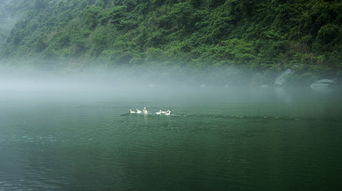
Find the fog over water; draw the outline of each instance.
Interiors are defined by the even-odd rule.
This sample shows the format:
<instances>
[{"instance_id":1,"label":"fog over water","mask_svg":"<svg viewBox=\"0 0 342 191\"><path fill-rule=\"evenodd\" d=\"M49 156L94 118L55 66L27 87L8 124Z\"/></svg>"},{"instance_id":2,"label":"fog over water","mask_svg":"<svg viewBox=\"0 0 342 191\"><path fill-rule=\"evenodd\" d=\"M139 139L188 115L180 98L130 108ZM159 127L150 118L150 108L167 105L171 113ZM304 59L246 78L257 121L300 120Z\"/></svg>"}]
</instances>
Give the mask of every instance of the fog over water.
<instances>
[{"instance_id":1,"label":"fog over water","mask_svg":"<svg viewBox=\"0 0 342 191\"><path fill-rule=\"evenodd\" d=\"M42 69L35 67L19 67L4 67L0 68L0 88L11 90L33 90L31 91L42 90L51 91L55 90L76 91L80 90L97 91L115 91L119 93L117 90L124 91L139 91L144 94L157 89L168 89L171 91L193 88L195 89L200 88L217 87L226 88L230 86L236 86L248 76L240 71L232 68L225 67L223 72L220 68L206 69L202 70L183 67L158 67L154 68L150 66L112 67L107 68L101 67L87 67L79 69L57 68ZM225 74L224 71L232 71ZM240 76L236 78L239 74Z\"/></svg>"},{"instance_id":2,"label":"fog over water","mask_svg":"<svg viewBox=\"0 0 342 191\"><path fill-rule=\"evenodd\" d=\"M155 68L139 66L134 68L124 67L110 68L90 67L86 69L54 69L12 66L0 68L0 190L108 190L166 190L226 190L230 188L238 190L290 190L294 186L308 191L320 185L323 178L327 183L325 187L332 190L339 184L341 175L341 136L342 102L341 90L315 91L308 86L292 87L277 87L273 84L277 76L262 81L267 83L252 83L253 76L236 69L226 68L199 70L173 67ZM147 107L149 115L128 114L129 109L141 109ZM160 109L173 111L170 116L155 115Z\"/></svg>"},{"instance_id":3,"label":"fog over water","mask_svg":"<svg viewBox=\"0 0 342 191\"><path fill-rule=\"evenodd\" d=\"M328 115L332 118L337 119L341 109L338 105L341 101L341 91L337 86L319 91L313 89L308 85L279 87L275 83L277 76L282 76L280 72L259 78L260 74L231 67L214 67L202 69L195 69L188 67L177 67L165 66L161 67L141 66L130 67L122 66L110 67L102 65L76 68L71 69L53 66L46 67L32 67L12 66L8 65L0 68L0 88L1 96L13 99L30 101L29 99L41 100L78 101L83 100L87 102L104 101L117 101L122 100L130 103L121 113L126 113L130 108L143 107L151 107L160 104L170 107L185 103L192 103L198 106L205 106L214 109L228 103L230 110L226 113L217 112L229 116L252 117L305 118L320 118ZM205 109L200 113L205 114ZM134 104L139 101L138 105Z\"/></svg>"}]
</instances>

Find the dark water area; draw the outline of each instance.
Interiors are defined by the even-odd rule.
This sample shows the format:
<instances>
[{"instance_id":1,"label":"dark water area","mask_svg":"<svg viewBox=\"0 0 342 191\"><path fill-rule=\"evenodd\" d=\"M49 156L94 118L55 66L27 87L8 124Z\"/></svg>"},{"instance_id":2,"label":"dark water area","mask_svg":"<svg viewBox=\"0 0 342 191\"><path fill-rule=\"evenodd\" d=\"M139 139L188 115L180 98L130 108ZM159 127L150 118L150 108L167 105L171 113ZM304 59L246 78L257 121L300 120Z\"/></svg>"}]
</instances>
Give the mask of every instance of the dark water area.
<instances>
[{"instance_id":1,"label":"dark water area","mask_svg":"<svg viewBox=\"0 0 342 191\"><path fill-rule=\"evenodd\" d=\"M2 91L0 95L0 190L173 190L337 190L341 184L342 170L342 97L340 91L325 93L304 89L248 88L217 90L203 88L198 90L168 93L164 90L140 96L137 92L110 92L102 93L84 92L80 93L54 92L17 92ZM152 112L162 109L171 109L174 115L168 116L126 114L130 108L141 108L145 106Z\"/></svg>"}]
</instances>

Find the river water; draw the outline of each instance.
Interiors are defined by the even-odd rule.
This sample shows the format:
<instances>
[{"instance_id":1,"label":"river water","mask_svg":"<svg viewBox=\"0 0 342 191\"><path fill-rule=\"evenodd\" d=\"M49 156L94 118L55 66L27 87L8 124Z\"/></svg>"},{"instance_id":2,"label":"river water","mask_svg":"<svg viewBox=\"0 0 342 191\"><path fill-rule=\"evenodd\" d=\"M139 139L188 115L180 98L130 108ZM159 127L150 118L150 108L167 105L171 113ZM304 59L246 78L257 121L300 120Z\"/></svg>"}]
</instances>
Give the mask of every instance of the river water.
<instances>
[{"instance_id":1,"label":"river water","mask_svg":"<svg viewBox=\"0 0 342 191\"><path fill-rule=\"evenodd\" d=\"M2 91L0 97L0 190L154 190L323 190L336 190L340 184L342 175L342 95L339 91L327 93L315 92L309 89L242 88L219 90L203 88L195 91L185 90L179 92L157 91L153 94L140 95L135 92L108 92L96 93L87 91L81 92L38 91L29 93L20 91ZM142 115L127 115L129 108L141 108L145 106L152 112L162 109L171 109L174 113L170 116Z\"/></svg>"}]
</instances>

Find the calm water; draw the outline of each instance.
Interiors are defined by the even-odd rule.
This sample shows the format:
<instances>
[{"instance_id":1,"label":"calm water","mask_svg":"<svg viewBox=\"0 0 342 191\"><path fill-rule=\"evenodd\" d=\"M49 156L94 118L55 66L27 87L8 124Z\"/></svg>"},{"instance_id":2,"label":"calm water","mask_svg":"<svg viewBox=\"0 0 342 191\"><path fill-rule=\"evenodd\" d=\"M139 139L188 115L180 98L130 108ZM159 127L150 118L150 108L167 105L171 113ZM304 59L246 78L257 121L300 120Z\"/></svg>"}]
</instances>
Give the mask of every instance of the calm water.
<instances>
[{"instance_id":1,"label":"calm water","mask_svg":"<svg viewBox=\"0 0 342 191\"><path fill-rule=\"evenodd\" d=\"M79 93L55 92L1 92L0 101L0 190L154 190L318 190L336 190L341 183L342 169L342 97L340 92L325 94L312 91L308 89L298 90L270 89L244 89L217 91L207 89L170 94L155 93L159 96L117 93L95 94L88 92ZM141 108L146 105L152 112L167 107L175 112L171 117L148 115L149 116L125 115L129 108Z\"/></svg>"}]
</instances>

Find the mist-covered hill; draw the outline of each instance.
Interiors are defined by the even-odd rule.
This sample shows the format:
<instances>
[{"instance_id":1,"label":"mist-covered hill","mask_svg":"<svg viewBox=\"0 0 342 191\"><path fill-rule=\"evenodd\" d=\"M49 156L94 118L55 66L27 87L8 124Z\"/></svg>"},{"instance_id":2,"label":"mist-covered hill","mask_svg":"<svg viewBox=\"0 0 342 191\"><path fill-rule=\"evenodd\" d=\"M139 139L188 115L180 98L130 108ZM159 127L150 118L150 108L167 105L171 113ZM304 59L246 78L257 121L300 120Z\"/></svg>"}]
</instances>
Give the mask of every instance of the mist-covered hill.
<instances>
[{"instance_id":1,"label":"mist-covered hill","mask_svg":"<svg viewBox=\"0 0 342 191\"><path fill-rule=\"evenodd\" d=\"M6 41L7 38L10 33L10 30L14 27L11 24L8 14L7 10L6 12L6 7L8 6L9 0L5 0L1 2L0 7L0 46L3 46Z\"/></svg>"},{"instance_id":2,"label":"mist-covered hill","mask_svg":"<svg viewBox=\"0 0 342 191\"><path fill-rule=\"evenodd\" d=\"M201 67L211 65L241 65L251 68L279 68L296 67L303 70L310 69L314 70L327 69L342 70L342 2L338 0L181 0L148 0L144 1L132 0L44 0L24 1L6 0L10 2L5 9L12 11L12 16L21 15L11 32L6 35L0 33L2 38L6 38L6 42L2 47L2 57L10 58L27 56L54 59L67 58L94 59L116 64L130 65L152 63L164 64L169 63L186 64Z\"/></svg>"}]
</instances>

